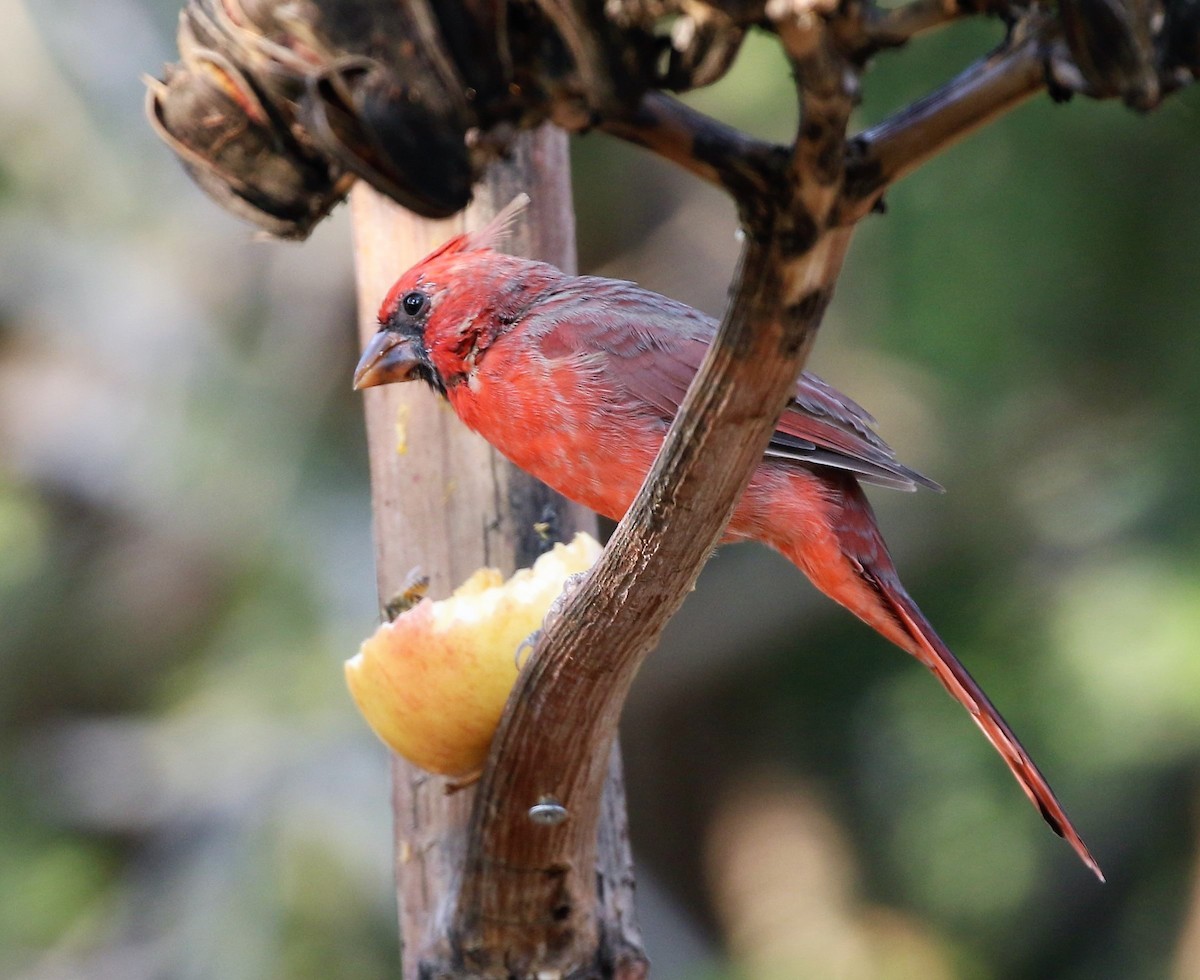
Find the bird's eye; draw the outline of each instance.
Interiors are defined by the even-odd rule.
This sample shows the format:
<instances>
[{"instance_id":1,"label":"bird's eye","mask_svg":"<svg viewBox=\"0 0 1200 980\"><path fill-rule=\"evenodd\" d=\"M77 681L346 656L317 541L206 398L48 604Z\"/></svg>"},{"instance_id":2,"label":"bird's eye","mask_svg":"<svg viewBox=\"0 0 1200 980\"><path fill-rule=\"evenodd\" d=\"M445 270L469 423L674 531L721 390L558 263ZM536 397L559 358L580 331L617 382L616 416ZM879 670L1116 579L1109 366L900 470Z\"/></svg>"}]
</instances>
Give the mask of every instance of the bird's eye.
<instances>
[{"instance_id":1,"label":"bird's eye","mask_svg":"<svg viewBox=\"0 0 1200 980\"><path fill-rule=\"evenodd\" d=\"M427 301L426 295L418 291L408 292L402 299L401 303L404 313L410 317L416 317L424 308Z\"/></svg>"}]
</instances>

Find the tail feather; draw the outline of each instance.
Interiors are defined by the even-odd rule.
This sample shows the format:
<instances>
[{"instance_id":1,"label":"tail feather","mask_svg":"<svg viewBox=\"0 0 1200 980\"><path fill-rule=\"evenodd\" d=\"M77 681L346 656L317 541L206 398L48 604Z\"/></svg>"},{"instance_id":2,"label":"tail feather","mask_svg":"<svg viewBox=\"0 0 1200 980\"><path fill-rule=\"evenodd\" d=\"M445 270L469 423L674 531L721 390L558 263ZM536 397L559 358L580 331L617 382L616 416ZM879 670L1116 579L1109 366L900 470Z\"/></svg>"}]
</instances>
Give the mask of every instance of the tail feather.
<instances>
[{"instance_id":1,"label":"tail feather","mask_svg":"<svg viewBox=\"0 0 1200 980\"><path fill-rule=\"evenodd\" d=\"M951 695L969 711L974 721L1002 757L1023 790L1054 832L1069 843L1083 862L1101 881L1105 880L1102 871L1078 833L1046 780L1001 715L968 672L941 640L915 604L893 576L879 573L870 567L862 567L861 576L885 602L912 643L907 649L932 671Z\"/></svg>"},{"instance_id":2,"label":"tail feather","mask_svg":"<svg viewBox=\"0 0 1200 980\"><path fill-rule=\"evenodd\" d=\"M866 496L852 474L816 467L789 471L775 493L764 495L765 504L759 514L766 531L761 536L799 567L820 590L928 667L956 700L964 706L1053 831L1069 843L1086 866L1103 882L1104 876L1041 772L983 691L939 637L901 585Z\"/></svg>"}]
</instances>

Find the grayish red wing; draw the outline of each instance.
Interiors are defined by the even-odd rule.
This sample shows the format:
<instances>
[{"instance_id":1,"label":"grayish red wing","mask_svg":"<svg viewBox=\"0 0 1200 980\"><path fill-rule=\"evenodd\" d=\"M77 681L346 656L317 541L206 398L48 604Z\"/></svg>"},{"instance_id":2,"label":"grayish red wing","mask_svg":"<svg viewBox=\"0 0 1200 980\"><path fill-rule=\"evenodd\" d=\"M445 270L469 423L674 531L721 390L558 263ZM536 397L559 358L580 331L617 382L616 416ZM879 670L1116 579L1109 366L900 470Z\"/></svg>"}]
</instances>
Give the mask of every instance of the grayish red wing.
<instances>
[{"instance_id":1,"label":"grayish red wing","mask_svg":"<svg viewBox=\"0 0 1200 980\"><path fill-rule=\"evenodd\" d=\"M543 352L550 357L591 354L605 358L604 373L627 403L658 415L667 425L673 418L717 328L716 322L690 307L648 291L632 283L591 277L567 280L558 295L542 296L525 329L543 338ZM766 450L765 458L779 463L832 468L852 472L864 482L907 491L923 486L940 491L938 484L897 461L895 454L874 430L875 420L866 410L816 376L804 372Z\"/></svg>"}]
</instances>

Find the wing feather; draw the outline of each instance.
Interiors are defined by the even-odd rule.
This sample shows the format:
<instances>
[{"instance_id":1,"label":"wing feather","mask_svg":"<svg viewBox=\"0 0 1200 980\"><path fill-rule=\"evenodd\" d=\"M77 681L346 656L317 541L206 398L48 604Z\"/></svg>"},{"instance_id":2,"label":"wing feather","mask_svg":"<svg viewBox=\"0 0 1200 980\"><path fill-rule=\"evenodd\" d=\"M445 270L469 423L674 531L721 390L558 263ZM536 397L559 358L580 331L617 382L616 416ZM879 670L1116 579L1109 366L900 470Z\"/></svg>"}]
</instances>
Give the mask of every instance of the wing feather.
<instances>
[{"instance_id":1,"label":"wing feather","mask_svg":"<svg viewBox=\"0 0 1200 980\"><path fill-rule=\"evenodd\" d=\"M540 337L546 357L602 355L605 359L606 375L623 399L660 418L665 426L674 418L717 327L717 322L688 306L643 289L634 283L591 277L568 279L557 293L541 296L525 325L527 332ZM871 413L816 376L804 371L767 447L765 458L780 464L848 470L867 483L911 492L921 486L940 491L940 485L899 462L891 448L878 436Z\"/></svg>"}]
</instances>

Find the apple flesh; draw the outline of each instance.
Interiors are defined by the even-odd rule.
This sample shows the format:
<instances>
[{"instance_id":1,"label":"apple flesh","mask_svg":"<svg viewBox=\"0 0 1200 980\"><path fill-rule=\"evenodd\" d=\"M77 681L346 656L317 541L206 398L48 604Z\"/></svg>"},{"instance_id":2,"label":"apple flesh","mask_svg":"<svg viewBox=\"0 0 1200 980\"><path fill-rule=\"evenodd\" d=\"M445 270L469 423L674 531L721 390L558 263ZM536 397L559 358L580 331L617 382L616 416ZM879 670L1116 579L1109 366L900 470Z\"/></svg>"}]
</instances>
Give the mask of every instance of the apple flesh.
<instances>
[{"instance_id":1,"label":"apple flesh","mask_svg":"<svg viewBox=\"0 0 1200 980\"><path fill-rule=\"evenodd\" d=\"M350 692L369 725L391 749L428 771L461 778L477 773L482 767L508 697L519 673L517 650L529 635L539 629L551 605L560 595L569 576L589 569L603 549L592 537L581 533L568 545L559 544L538 559L531 569L521 569L505 582L497 569L479 569L445 601L424 599L390 623L384 623L344 666Z\"/></svg>"}]
</instances>

